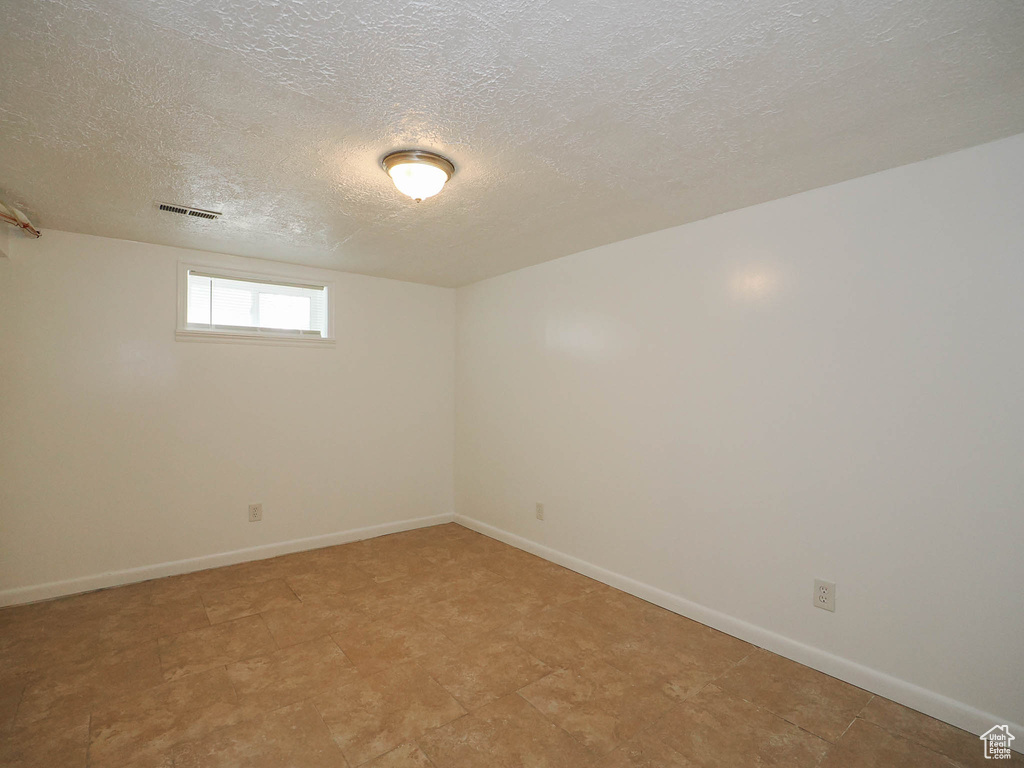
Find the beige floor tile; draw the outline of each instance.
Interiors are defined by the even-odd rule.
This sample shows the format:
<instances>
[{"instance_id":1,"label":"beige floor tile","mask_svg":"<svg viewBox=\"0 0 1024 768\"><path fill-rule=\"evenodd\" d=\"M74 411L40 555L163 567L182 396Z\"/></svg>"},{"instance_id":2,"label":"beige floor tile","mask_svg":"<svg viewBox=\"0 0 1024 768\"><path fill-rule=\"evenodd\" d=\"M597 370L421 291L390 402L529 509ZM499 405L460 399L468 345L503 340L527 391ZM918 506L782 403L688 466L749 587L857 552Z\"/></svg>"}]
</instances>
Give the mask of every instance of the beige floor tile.
<instances>
[{"instance_id":1,"label":"beige floor tile","mask_svg":"<svg viewBox=\"0 0 1024 768\"><path fill-rule=\"evenodd\" d=\"M564 731L548 721L516 693L488 705L465 717L425 734L419 741L420 746L434 765L446 768L493 768L497 766L528 766L532 768L583 768L591 765L592 758L586 749Z\"/></svg>"},{"instance_id":2,"label":"beige floor tile","mask_svg":"<svg viewBox=\"0 0 1024 768\"><path fill-rule=\"evenodd\" d=\"M3 638L0 628L0 679L5 684L14 678L27 679L34 675L36 670L46 666L39 658L38 649L34 652L29 649L29 643L23 639Z\"/></svg>"},{"instance_id":3,"label":"beige floor tile","mask_svg":"<svg viewBox=\"0 0 1024 768\"><path fill-rule=\"evenodd\" d=\"M894 734L908 739L931 750L946 756L960 766L968 767L989 765L1024 766L1024 756L1016 752L1013 759L996 761L984 759L984 744L977 735L970 733L879 696L874 696L860 714L861 718Z\"/></svg>"},{"instance_id":4,"label":"beige floor tile","mask_svg":"<svg viewBox=\"0 0 1024 768\"><path fill-rule=\"evenodd\" d=\"M42 673L42 677L27 686L22 697L17 716L17 723L33 722L46 718L59 717L88 716L95 705L118 698L124 695L164 683L156 641L150 642L110 654L104 654L85 661L55 666Z\"/></svg>"},{"instance_id":5,"label":"beige floor tile","mask_svg":"<svg viewBox=\"0 0 1024 768\"><path fill-rule=\"evenodd\" d=\"M909 740L894 735L866 721L858 719L830 750L827 756L822 762L820 768L879 768L891 766L895 768L954 768L954 764L945 757Z\"/></svg>"},{"instance_id":6,"label":"beige floor tile","mask_svg":"<svg viewBox=\"0 0 1024 768\"><path fill-rule=\"evenodd\" d=\"M178 743L200 739L216 729L234 724L257 713L247 712L239 706L235 692L227 673L223 668L217 668L177 680L97 708L92 714L89 751L91 768L112 768L134 761L150 761L168 755L172 747Z\"/></svg>"},{"instance_id":7,"label":"beige floor tile","mask_svg":"<svg viewBox=\"0 0 1024 768\"><path fill-rule=\"evenodd\" d=\"M555 602L550 595L543 594L519 578L505 579L500 583L483 587L482 591L497 603L504 605L507 611L517 617L526 617L539 611L551 605Z\"/></svg>"},{"instance_id":8,"label":"beige floor tile","mask_svg":"<svg viewBox=\"0 0 1024 768\"><path fill-rule=\"evenodd\" d=\"M11 623L11 628L17 631L27 631L33 634L42 626L85 624L93 628L106 617L118 611L119 607L131 608L147 603L148 581L141 584L116 587L66 596L33 604L3 609L0 613L4 617L17 615L17 621Z\"/></svg>"},{"instance_id":9,"label":"beige floor tile","mask_svg":"<svg viewBox=\"0 0 1024 768\"><path fill-rule=\"evenodd\" d=\"M36 638L15 637L7 639L6 647L0 649L0 673L6 679L17 677L28 680L38 676L44 670L73 661L86 659L116 650L99 642L94 635L88 633L82 628L75 628L68 632L63 632L59 625L53 624L53 634Z\"/></svg>"},{"instance_id":10,"label":"beige floor tile","mask_svg":"<svg viewBox=\"0 0 1024 768\"><path fill-rule=\"evenodd\" d=\"M47 606L57 601L48 601L0 607L0 649L3 649L15 633L21 628L33 626L41 620L41 613L47 610Z\"/></svg>"},{"instance_id":11,"label":"beige floor tile","mask_svg":"<svg viewBox=\"0 0 1024 768\"><path fill-rule=\"evenodd\" d=\"M345 563L333 565L308 571L301 571L286 577L287 584L302 601L312 598L321 598L327 596L341 594L372 586L375 582L369 574L353 565Z\"/></svg>"},{"instance_id":12,"label":"beige floor tile","mask_svg":"<svg viewBox=\"0 0 1024 768\"><path fill-rule=\"evenodd\" d=\"M345 557L355 566L369 575L375 582L380 583L427 573L436 565L417 553L415 545L403 539L396 539L391 535L357 542L345 546Z\"/></svg>"},{"instance_id":13,"label":"beige floor tile","mask_svg":"<svg viewBox=\"0 0 1024 768\"><path fill-rule=\"evenodd\" d=\"M534 594L506 583L501 583L470 591L440 602L421 606L414 612L458 644L471 643L502 628L508 627L524 616L542 609L546 604Z\"/></svg>"},{"instance_id":14,"label":"beige floor tile","mask_svg":"<svg viewBox=\"0 0 1024 768\"><path fill-rule=\"evenodd\" d=\"M610 588L592 579L570 570L541 560L541 565L517 573L508 579L511 583L537 594L548 604L559 604L577 600L593 592L609 590Z\"/></svg>"},{"instance_id":15,"label":"beige floor tile","mask_svg":"<svg viewBox=\"0 0 1024 768\"><path fill-rule=\"evenodd\" d=\"M830 742L834 742L841 736L872 697L868 692L812 669L767 651L757 650L715 682L717 686L781 717Z\"/></svg>"},{"instance_id":16,"label":"beige floor tile","mask_svg":"<svg viewBox=\"0 0 1024 768\"><path fill-rule=\"evenodd\" d=\"M174 576L155 579L115 588L121 590L137 590L140 596L150 605L173 604L182 601L192 601L199 597L199 593L188 580L188 573ZM114 602L116 607L123 604L123 597L118 597Z\"/></svg>"},{"instance_id":17,"label":"beige floor tile","mask_svg":"<svg viewBox=\"0 0 1024 768\"><path fill-rule=\"evenodd\" d=\"M716 676L722 673L754 651L755 647L745 642L623 592L608 588L592 591L583 597L565 604L567 608L581 615L592 624L618 636L615 650L635 667L632 657L634 652L640 652L646 662L656 661L652 656L671 655Z\"/></svg>"},{"instance_id":18,"label":"beige floor tile","mask_svg":"<svg viewBox=\"0 0 1024 768\"><path fill-rule=\"evenodd\" d=\"M516 622L508 631L527 652L549 665L557 667L569 667L590 659L608 660L613 645L619 637L591 623L581 616L569 610L564 606L552 606Z\"/></svg>"},{"instance_id":19,"label":"beige floor tile","mask_svg":"<svg viewBox=\"0 0 1024 768\"><path fill-rule=\"evenodd\" d=\"M678 700L684 700L733 667L756 649L747 643L682 617L676 623L659 618L640 622L624 620L618 638L610 646L608 656L610 663L626 672L641 682L659 686L664 694Z\"/></svg>"},{"instance_id":20,"label":"beige floor tile","mask_svg":"<svg viewBox=\"0 0 1024 768\"><path fill-rule=\"evenodd\" d=\"M673 623L673 631L651 631L654 641L662 646L675 647L694 655L705 656L723 664L733 665L746 658L758 648L754 645L712 628L689 620L666 611L662 612L685 623L686 629L678 622Z\"/></svg>"},{"instance_id":21,"label":"beige floor tile","mask_svg":"<svg viewBox=\"0 0 1024 768\"><path fill-rule=\"evenodd\" d=\"M639 598L618 590L606 589L591 591L566 604L568 609L583 616L596 625L608 630L615 630L627 622L631 625L643 627L645 632L649 631L646 625L662 616L662 612L674 617L681 624L686 624L689 620L671 613Z\"/></svg>"},{"instance_id":22,"label":"beige floor tile","mask_svg":"<svg viewBox=\"0 0 1024 768\"><path fill-rule=\"evenodd\" d=\"M173 610L193 607L199 595L188 589L168 588L166 578L148 581L79 594L14 609L23 611L22 618L17 622L20 626L30 628L34 626L44 628L60 625L68 626L77 625L95 629L111 618L135 617L141 611L163 607Z\"/></svg>"},{"instance_id":23,"label":"beige floor tile","mask_svg":"<svg viewBox=\"0 0 1024 768\"><path fill-rule=\"evenodd\" d=\"M153 755L141 757L137 760L122 764L118 768L176 768L172 754L164 755ZM188 768L178 764L177 768Z\"/></svg>"},{"instance_id":24,"label":"beige floor tile","mask_svg":"<svg viewBox=\"0 0 1024 768\"><path fill-rule=\"evenodd\" d=\"M338 567L347 567L352 565L352 558L346 554L349 550L348 545L343 544L297 552L282 556L279 558L287 573L291 575L322 570L331 570Z\"/></svg>"},{"instance_id":25,"label":"beige floor tile","mask_svg":"<svg viewBox=\"0 0 1024 768\"><path fill-rule=\"evenodd\" d=\"M251 615L301 604L299 599L283 579L275 579L248 586L238 587L227 590L205 593L202 597L210 623L217 624Z\"/></svg>"},{"instance_id":26,"label":"beige floor tile","mask_svg":"<svg viewBox=\"0 0 1024 768\"><path fill-rule=\"evenodd\" d=\"M895 704L868 694L605 585L458 525L450 524L0 610L0 766L84 766L90 744L90 768L200 768L204 766L301 764L398 768L516 767L685 768L715 765L808 767L827 752L826 768L989 766L977 737ZM328 728L312 704L321 704ZM1008 765L1024 765L1018 754Z\"/></svg>"},{"instance_id":27,"label":"beige floor tile","mask_svg":"<svg viewBox=\"0 0 1024 768\"><path fill-rule=\"evenodd\" d=\"M408 614L398 614L331 635L337 644L363 674L371 674L430 655L444 654L455 646L448 637L416 616Z\"/></svg>"},{"instance_id":28,"label":"beige floor tile","mask_svg":"<svg viewBox=\"0 0 1024 768\"><path fill-rule=\"evenodd\" d=\"M590 661L568 669L562 668L520 690L519 694L549 720L569 733L596 756L603 756L635 736L639 731L665 714L675 703L653 687L638 683L628 675L603 662Z\"/></svg>"},{"instance_id":29,"label":"beige floor tile","mask_svg":"<svg viewBox=\"0 0 1024 768\"><path fill-rule=\"evenodd\" d=\"M0 765L4 768L85 768L87 759L89 714L68 718L55 718L36 722L23 726L17 726L0 737Z\"/></svg>"},{"instance_id":30,"label":"beige floor tile","mask_svg":"<svg viewBox=\"0 0 1024 768\"><path fill-rule=\"evenodd\" d=\"M417 546L417 538L422 535L422 529L401 532L363 539L342 545L342 551L348 559L353 561L368 560L376 557L383 558L399 555L415 553Z\"/></svg>"},{"instance_id":31,"label":"beige floor tile","mask_svg":"<svg viewBox=\"0 0 1024 768\"><path fill-rule=\"evenodd\" d=\"M349 597L343 594L331 594L320 596L308 596L300 603L284 608L263 613L263 618L277 645L282 648L311 640L321 636L343 631L370 622L370 617L357 607Z\"/></svg>"},{"instance_id":32,"label":"beige floor tile","mask_svg":"<svg viewBox=\"0 0 1024 768\"><path fill-rule=\"evenodd\" d=\"M467 710L474 710L508 694L512 693L550 673L553 669L529 654L510 637L495 636L485 638L473 644L459 647L443 654L427 656L419 664Z\"/></svg>"},{"instance_id":33,"label":"beige floor tile","mask_svg":"<svg viewBox=\"0 0 1024 768\"><path fill-rule=\"evenodd\" d=\"M814 768L829 748L827 742L748 702L730 695L710 684L696 695L677 705L652 727L651 734L699 767L708 768L723 766L763 766L767 768Z\"/></svg>"},{"instance_id":34,"label":"beige floor tile","mask_svg":"<svg viewBox=\"0 0 1024 768\"><path fill-rule=\"evenodd\" d=\"M359 679L358 671L328 635L308 642L291 646L266 656L257 657L228 665L226 669L241 702L251 709L259 711L271 711L311 697L325 690L338 689Z\"/></svg>"},{"instance_id":35,"label":"beige floor tile","mask_svg":"<svg viewBox=\"0 0 1024 768\"><path fill-rule=\"evenodd\" d=\"M488 569L507 579L513 580L519 575L544 569L551 565L548 561L521 550L495 542L498 546L486 545L482 553L484 566Z\"/></svg>"},{"instance_id":36,"label":"beige floor tile","mask_svg":"<svg viewBox=\"0 0 1024 768\"><path fill-rule=\"evenodd\" d=\"M138 609L162 606L172 606L193 600L197 595L193 591L167 590L164 586L162 578L147 581L107 588L72 596L55 601L55 605L83 617L87 614L106 618L123 615L125 611L131 612Z\"/></svg>"},{"instance_id":37,"label":"beige floor tile","mask_svg":"<svg viewBox=\"0 0 1024 768\"><path fill-rule=\"evenodd\" d=\"M595 764L595 768L693 768L694 764L648 733L641 733L638 737L622 745Z\"/></svg>"},{"instance_id":38,"label":"beige floor tile","mask_svg":"<svg viewBox=\"0 0 1024 768\"><path fill-rule=\"evenodd\" d=\"M313 705L307 702L301 702L269 713L261 717L213 732L199 741L180 745L174 749L174 768L236 768L241 765L250 768L345 768L344 758Z\"/></svg>"},{"instance_id":39,"label":"beige floor tile","mask_svg":"<svg viewBox=\"0 0 1024 768\"><path fill-rule=\"evenodd\" d=\"M189 593L184 598L174 599L168 596L155 602L130 605L106 615L100 625L97 636L101 645L114 649L127 647L149 640L154 640L166 635L179 633L210 626L201 600L197 594Z\"/></svg>"},{"instance_id":40,"label":"beige floor tile","mask_svg":"<svg viewBox=\"0 0 1024 768\"><path fill-rule=\"evenodd\" d=\"M704 625L621 591L606 587L592 590L581 597L565 604L566 608L586 618L589 622L610 632L618 632L629 638L644 637L654 642L665 643L688 648L696 643L701 644L709 642L709 628ZM748 649L749 645L723 634L723 642L732 641L739 648ZM746 655L750 650L745 650L742 655Z\"/></svg>"},{"instance_id":41,"label":"beige floor tile","mask_svg":"<svg viewBox=\"0 0 1024 768\"><path fill-rule=\"evenodd\" d=\"M436 565L430 572L418 576L415 580L419 601L424 604L441 602L462 596L486 588L502 584L505 579L475 563L457 565L447 564Z\"/></svg>"},{"instance_id":42,"label":"beige floor tile","mask_svg":"<svg viewBox=\"0 0 1024 768\"><path fill-rule=\"evenodd\" d=\"M608 656L609 662L629 675L639 683L656 687L664 695L676 701L683 701L695 694L716 678L727 666L716 666L715 660L706 660L682 654L676 654L662 646L654 647L644 646L640 648L633 647L630 653L624 654L620 646Z\"/></svg>"},{"instance_id":43,"label":"beige floor tile","mask_svg":"<svg viewBox=\"0 0 1024 768\"><path fill-rule=\"evenodd\" d=\"M277 557L245 562L223 567L194 572L180 577L182 584L186 584L189 588L202 593L221 591L239 587L248 587L263 582L283 578L289 574L293 566L290 556Z\"/></svg>"},{"instance_id":44,"label":"beige floor tile","mask_svg":"<svg viewBox=\"0 0 1024 768\"><path fill-rule=\"evenodd\" d=\"M468 531L462 534L438 537L420 551L420 556L437 564L474 565L483 565L492 554L505 551L508 546L477 533Z\"/></svg>"},{"instance_id":45,"label":"beige floor tile","mask_svg":"<svg viewBox=\"0 0 1024 768\"><path fill-rule=\"evenodd\" d=\"M435 768L423 752L415 744L406 744L392 750L387 753L364 764L361 768Z\"/></svg>"},{"instance_id":46,"label":"beige floor tile","mask_svg":"<svg viewBox=\"0 0 1024 768\"><path fill-rule=\"evenodd\" d=\"M413 741L428 731L463 715L466 711L423 670L414 665L405 665L376 674L340 689L330 691L315 697L313 701L349 763L355 767L402 744Z\"/></svg>"},{"instance_id":47,"label":"beige floor tile","mask_svg":"<svg viewBox=\"0 0 1024 768\"><path fill-rule=\"evenodd\" d=\"M428 602L436 602L438 598L433 595L430 580L421 578L400 578L350 592L345 595L356 608L364 613L373 620L377 620L404 613L414 613L422 609L423 605Z\"/></svg>"},{"instance_id":48,"label":"beige floor tile","mask_svg":"<svg viewBox=\"0 0 1024 768\"><path fill-rule=\"evenodd\" d=\"M16 713L21 701L27 682L19 677L0 682L0 734L6 733L12 727Z\"/></svg>"},{"instance_id":49,"label":"beige floor tile","mask_svg":"<svg viewBox=\"0 0 1024 768\"><path fill-rule=\"evenodd\" d=\"M418 556L440 566L482 566L485 556L473 549L471 545L472 540L457 536L445 536L426 541L417 551Z\"/></svg>"},{"instance_id":50,"label":"beige floor tile","mask_svg":"<svg viewBox=\"0 0 1024 768\"><path fill-rule=\"evenodd\" d=\"M57 666L85 660L134 646L162 635L210 625L198 596L191 593L177 599L152 601L154 588L147 583L116 588L0 611L4 627L0 635L0 667L4 675L23 674L30 675ZM123 596L125 601L118 609L118 599Z\"/></svg>"},{"instance_id":51,"label":"beige floor tile","mask_svg":"<svg viewBox=\"0 0 1024 768\"><path fill-rule=\"evenodd\" d=\"M271 653L277 648L263 620L260 616L250 616L213 626L163 638L158 642L164 679L172 680L233 662Z\"/></svg>"}]
</instances>

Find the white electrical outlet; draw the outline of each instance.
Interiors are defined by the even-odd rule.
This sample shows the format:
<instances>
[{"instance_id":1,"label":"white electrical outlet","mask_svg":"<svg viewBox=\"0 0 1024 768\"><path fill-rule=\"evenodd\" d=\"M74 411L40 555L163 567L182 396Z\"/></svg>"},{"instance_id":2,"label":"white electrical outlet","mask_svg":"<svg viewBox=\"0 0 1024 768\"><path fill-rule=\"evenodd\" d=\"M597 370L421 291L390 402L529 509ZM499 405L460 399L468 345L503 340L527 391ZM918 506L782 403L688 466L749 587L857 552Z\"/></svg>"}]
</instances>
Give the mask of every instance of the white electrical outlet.
<instances>
[{"instance_id":1,"label":"white electrical outlet","mask_svg":"<svg viewBox=\"0 0 1024 768\"><path fill-rule=\"evenodd\" d=\"M835 583L819 579L815 579L814 586L814 603L815 607L833 612L835 611L835 595L836 587Z\"/></svg>"},{"instance_id":2,"label":"white electrical outlet","mask_svg":"<svg viewBox=\"0 0 1024 768\"><path fill-rule=\"evenodd\" d=\"M543 503L536 503L536 519L543 521L545 516L544 507Z\"/></svg>"},{"instance_id":3,"label":"white electrical outlet","mask_svg":"<svg viewBox=\"0 0 1024 768\"><path fill-rule=\"evenodd\" d=\"M249 522L257 522L262 520L263 513L262 504L250 504L248 508L248 518Z\"/></svg>"}]
</instances>

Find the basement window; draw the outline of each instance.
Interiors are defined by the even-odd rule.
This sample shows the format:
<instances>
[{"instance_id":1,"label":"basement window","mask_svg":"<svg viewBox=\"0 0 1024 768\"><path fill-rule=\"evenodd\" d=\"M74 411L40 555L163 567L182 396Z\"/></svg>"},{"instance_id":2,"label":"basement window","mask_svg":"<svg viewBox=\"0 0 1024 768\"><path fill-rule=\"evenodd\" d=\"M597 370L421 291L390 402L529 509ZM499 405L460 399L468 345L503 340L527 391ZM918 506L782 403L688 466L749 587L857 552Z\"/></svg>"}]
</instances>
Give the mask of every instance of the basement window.
<instances>
[{"instance_id":1,"label":"basement window","mask_svg":"<svg viewBox=\"0 0 1024 768\"><path fill-rule=\"evenodd\" d=\"M329 283L287 279L233 270L182 265L180 274L177 340L232 341L278 344L314 344L333 343L332 325L331 288Z\"/></svg>"}]
</instances>

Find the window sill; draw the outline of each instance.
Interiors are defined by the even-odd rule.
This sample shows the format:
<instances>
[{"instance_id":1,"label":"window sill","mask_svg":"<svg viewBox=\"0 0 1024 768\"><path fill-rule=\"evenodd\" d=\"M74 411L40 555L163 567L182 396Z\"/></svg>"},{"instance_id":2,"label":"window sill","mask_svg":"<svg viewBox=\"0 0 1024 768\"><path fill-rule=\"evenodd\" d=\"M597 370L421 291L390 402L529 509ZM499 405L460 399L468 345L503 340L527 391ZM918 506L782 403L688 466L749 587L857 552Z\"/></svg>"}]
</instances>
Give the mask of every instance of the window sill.
<instances>
[{"instance_id":1,"label":"window sill","mask_svg":"<svg viewBox=\"0 0 1024 768\"><path fill-rule=\"evenodd\" d=\"M199 330L188 330L178 329L175 334L175 341L254 344L278 346L335 347L335 340L331 338L316 338L285 335Z\"/></svg>"}]
</instances>

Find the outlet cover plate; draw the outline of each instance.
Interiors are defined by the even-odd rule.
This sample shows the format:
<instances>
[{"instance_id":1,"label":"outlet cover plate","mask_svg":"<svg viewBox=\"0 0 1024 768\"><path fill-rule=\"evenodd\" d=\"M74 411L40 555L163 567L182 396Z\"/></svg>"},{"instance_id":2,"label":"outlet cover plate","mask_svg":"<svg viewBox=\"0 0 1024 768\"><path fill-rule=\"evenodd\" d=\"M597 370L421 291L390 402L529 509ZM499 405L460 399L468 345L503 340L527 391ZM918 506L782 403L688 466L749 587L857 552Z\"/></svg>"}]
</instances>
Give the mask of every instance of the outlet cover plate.
<instances>
[{"instance_id":1,"label":"outlet cover plate","mask_svg":"<svg viewBox=\"0 0 1024 768\"><path fill-rule=\"evenodd\" d=\"M835 597L836 587L835 583L819 579L815 579L814 586L814 607L833 612L835 611Z\"/></svg>"},{"instance_id":2,"label":"outlet cover plate","mask_svg":"<svg viewBox=\"0 0 1024 768\"><path fill-rule=\"evenodd\" d=\"M263 513L262 504L250 504L248 508L248 518L249 522L257 522L262 520Z\"/></svg>"},{"instance_id":3,"label":"outlet cover plate","mask_svg":"<svg viewBox=\"0 0 1024 768\"><path fill-rule=\"evenodd\" d=\"M545 515L544 506L542 503L536 503L536 519L542 521L545 519Z\"/></svg>"}]
</instances>

